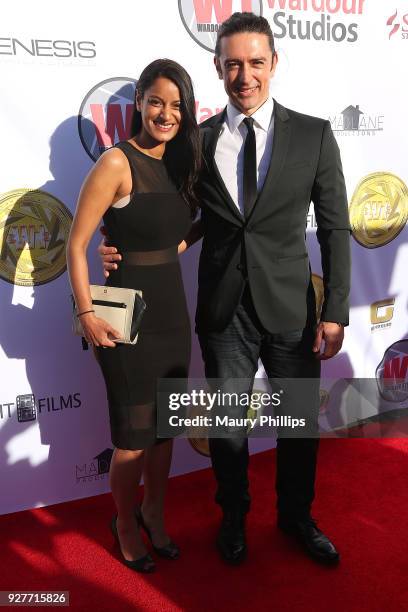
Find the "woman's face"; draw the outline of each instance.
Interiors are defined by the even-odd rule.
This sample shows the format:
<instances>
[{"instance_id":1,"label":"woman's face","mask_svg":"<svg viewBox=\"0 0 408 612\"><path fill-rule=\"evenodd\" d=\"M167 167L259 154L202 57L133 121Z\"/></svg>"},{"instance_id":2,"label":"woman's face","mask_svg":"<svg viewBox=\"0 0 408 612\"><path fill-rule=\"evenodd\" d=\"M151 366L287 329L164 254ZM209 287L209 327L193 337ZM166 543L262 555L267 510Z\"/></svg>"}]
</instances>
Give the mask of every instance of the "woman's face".
<instances>
[{"instance_id":1,"label":"woman's face","mask_svg":"<svg viewBox=\"0 0 408 612\"><path fill-rule=\"evenodd\" d=\"M143 127L146 133L156 141L165 143L175 137L179 129L181 122L181 102L179 89L174 82L164 77L159 77L154 82L144 93L142 98L137 94L136 103L137 109L141 112Z\"/></svg>"}]
</instances>

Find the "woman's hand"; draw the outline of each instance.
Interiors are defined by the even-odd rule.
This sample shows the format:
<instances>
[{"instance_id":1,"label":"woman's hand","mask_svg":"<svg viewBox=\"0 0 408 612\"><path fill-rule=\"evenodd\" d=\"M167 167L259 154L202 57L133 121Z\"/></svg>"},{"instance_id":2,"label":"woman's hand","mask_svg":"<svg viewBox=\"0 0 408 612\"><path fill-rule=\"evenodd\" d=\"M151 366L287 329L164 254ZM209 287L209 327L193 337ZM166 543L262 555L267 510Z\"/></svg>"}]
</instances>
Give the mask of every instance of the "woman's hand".
<instances>
[{"instance_id":1,"label":"woman's hand","mask_svg":"<svg viewBox=\"0 0 408 612\"><path fill-rule=\"evenodd\" d=\"M183 240L182 242L178 244L178 253L179 255L186 251L188 247L186 240Z\"/></svg>"},{"instance_id":2,"label":"woman's hand","mask_svg":"<svg viewBox=\"0 0 408 612\"><path fill-rule=\"evenodd\" d=\"M194 244L203 237L203 230L201 220L201 218L193 223L189 232L185 238L178 246L178 254L185 252L188 248ZM105 258L103 256L104 262L104 267L106 271ZM102 254L100 248L99 250L100 254Z\"/></svg>"},{"instance_id":3,"label":"woman's hand","mask_svg":"<svg viewBox=\"0 0 408 612\"><path fill-rule=\"evenodd\" d=\"M83 314L80 318L85 337L88 343L92 344L93 346L112 347L116 346L115 342L112 341L109 336L120 339L120 333L108 324L106 321L95 316L93 312Z\"/></svg>"}]
</instances>

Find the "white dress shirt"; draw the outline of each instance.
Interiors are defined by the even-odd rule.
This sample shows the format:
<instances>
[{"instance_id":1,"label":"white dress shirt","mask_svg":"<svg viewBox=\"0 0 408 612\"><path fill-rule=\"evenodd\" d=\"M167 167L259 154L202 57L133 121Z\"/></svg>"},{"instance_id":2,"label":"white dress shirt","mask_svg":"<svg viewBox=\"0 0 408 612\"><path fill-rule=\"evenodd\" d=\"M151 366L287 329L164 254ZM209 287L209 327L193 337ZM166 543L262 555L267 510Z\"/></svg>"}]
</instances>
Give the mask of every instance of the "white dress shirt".
<instances>
[{"instance_id":1,"label":"white dress shirt","mask_svg":"<svg viewBox=\"0 0 408 612\"><path fill-rule=\"evenodd\" d=\"M240 211L244 216L243 187L244 144L247 133L247 129L243 121L247 117L230 103L227 103L226 117L221 129L215 152L215 162L232 199ZM251 115L254 120L254 128L256 140L257 160L257 184L258 192L262 189L271 158L274 132L273 100L270 96L256 112Z\"/></svg>"}]
</instances>

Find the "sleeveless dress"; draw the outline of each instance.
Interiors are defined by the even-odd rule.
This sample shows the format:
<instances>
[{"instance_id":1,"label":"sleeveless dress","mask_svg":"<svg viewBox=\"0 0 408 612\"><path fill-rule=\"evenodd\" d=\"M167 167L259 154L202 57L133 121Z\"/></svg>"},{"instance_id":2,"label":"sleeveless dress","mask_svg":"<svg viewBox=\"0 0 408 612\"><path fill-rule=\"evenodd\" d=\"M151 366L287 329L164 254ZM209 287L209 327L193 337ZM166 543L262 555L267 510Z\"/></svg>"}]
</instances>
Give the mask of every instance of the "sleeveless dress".
<instances>
[{"instance_id":1,"label":"sleeveless dress","mask_svg":"<svg viewBox=\"0 0 408 612\"><path fill-rule=\"evenodd\" d=\"M192 222L189 208L168 176L164 162L146 155L127 142L121 142L116 145L127 157L132 175L132 189L129 202L124 206L111 206L103 217L110 244L116 246L122 258L117 270L111 272L105 285L142 290L147 307L144 313L136 345L117 344L115 348L96 347L96 355L105 380L108 400L112 443L116 448L133 450L144 448L165 440L156 437L156 384L158 378L187 378L190 358L191 331L177 249L188 232Z\"/></svg>"}]
</instances>

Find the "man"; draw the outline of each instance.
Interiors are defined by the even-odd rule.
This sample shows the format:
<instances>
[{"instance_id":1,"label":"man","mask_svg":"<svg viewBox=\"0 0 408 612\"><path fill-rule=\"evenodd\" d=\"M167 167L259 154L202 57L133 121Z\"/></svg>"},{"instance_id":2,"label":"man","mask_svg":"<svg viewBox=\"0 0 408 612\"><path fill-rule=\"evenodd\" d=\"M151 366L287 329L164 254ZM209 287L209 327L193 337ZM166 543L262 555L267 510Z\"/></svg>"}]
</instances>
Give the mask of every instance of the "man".
<instances>
[{"instance_id":1,"label":"man","mask_svg":"<svg viewBox=\"0 0 408 612\"><path fill-rule=\"evenodd\" d=\"M225 380L254 379L260 357L269 379L319 379L321 360L333 357L342 347L344 328L348 323L348 300L350 265L349 242L350 233L345 186L339 153L329 122L286 109L269 96L269 83L275 72L278 60L270 27L266 19L250 13L235 13L219 28L214 60L218 75L223 81L229 100L225 110L202 124L204 166L198 189L202 210L201 220L204 234L199 269L199 284L196 322L207 378ZM298 538L312 557L322 562L336 562L340 558L336 548L317 526L310 513L314 492L318 437L277 439L277 487L278 527ZM224 513L217 540L218 549L225 560L232 564L239 564L246 557L245 517L250 505L248 486L248 441L246 437L210 438L211 459L218 486L216 498ZM315 208L324 279L324 301L320 323L316 325L315 302L305 242L306 219L311 199ZM310 418L317 422L316 402L310 395ZM114 251L106 247L99 250L105 255ZM106 270L113 264L105 263Z\"/></svg>"}]
</instances>

